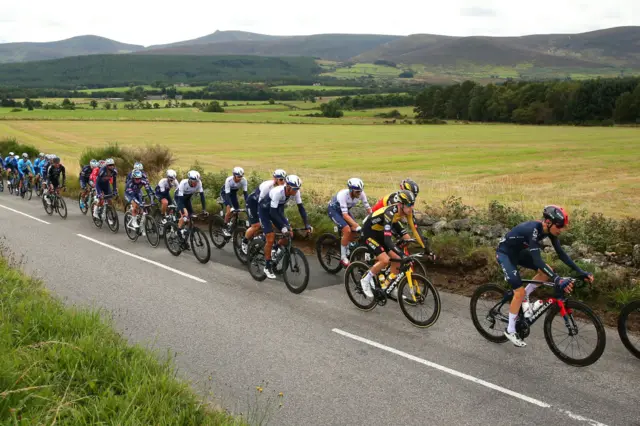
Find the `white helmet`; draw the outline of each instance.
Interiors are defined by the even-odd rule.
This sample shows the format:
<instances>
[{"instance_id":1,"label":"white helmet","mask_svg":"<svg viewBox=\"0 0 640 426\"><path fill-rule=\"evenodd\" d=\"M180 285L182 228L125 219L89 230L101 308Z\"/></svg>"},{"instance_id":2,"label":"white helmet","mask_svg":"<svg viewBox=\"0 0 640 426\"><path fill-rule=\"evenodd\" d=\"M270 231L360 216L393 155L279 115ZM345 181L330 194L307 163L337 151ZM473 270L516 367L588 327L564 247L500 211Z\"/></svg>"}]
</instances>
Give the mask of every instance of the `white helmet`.
<instances>
[{"instance_id":1,"label":"white helmet","mask_svg":"<svg viewBox=\"0 0 640 426\"><path fill-rule=\"evenodd\" d=\"M44 157L44 153L40 152L38 156L41 158Z\"/></svg>"},{"instance_id":2,"label":"white helmet","mask_svg":"<svg viewBox=\"0 0 640 426\"><path fill-rule=\"evenodd\" d=\"M274 171L273 176L275 178L281 179L286 178L287 174L286 173L283 169L278 169Z\"/></svg>"},{"instance_id":3,"label":"white helmet","mask_svg":"<svg viewBox=\"0 0 640 426\"><path fill-rule=\"evenodd\" d=\"M105 165L107 166L112 165L116 164L115 163L113 159L114 158L107 158L105 161Z\"/></svg>"},{"instance_id":4,"label":"white helmet","mask_svg":"<svg viewBox=\"0 0 640 426\"><path fill-rule=\"evenodd\" d=\"M243 168L239 167L235 167L233 170L233 175L236 176L242 177L244 176L244 172Z\"/></svg>"},{"instance_id":5,"label":"white helmet","mask_svg":"<svg viewBox=\"0 0 640 426\"><path fill-rule=\"evenodd\" d=\"M286 177L286 185L294 189L299 189L301 186L301 182L300 178L296 175L290 175Z\"/></svg>"},{"instance_id":6,"label":"white helmet","mask_svg":"<svg viewBox=\"0 0 640 426\"><path fill-rule=\"evenodd\" d=\"M362 191L364 187L364 184L362 180L358 178L352 178L348 180L347 185L350 190Z\"/></svg>"},{"instance_id":7,"label":"white helmet","mask_svg":"<svg viewBox=\"0 0 640 426\"><path fill-rule=\"evenodd\" d=\"M99 164L97 160L93 159L91 160L90 161L90 167L93 168L98 167L98 163Z\"/></svg>"},{"instance_id":8,"label":"white helmet","mask_svg":"<svg viewBox=\"0 0 640 426\"><path fill-rule=\"evenodd\" d=\"M138 170L142 171L143 170L143 166L142 163L138 162L136 162L133 167L134 170Z\"/></svg>"},{"instance_id":9,"label":"white helmet","mask_svg":"<svg viewBox=\"0 0 640 426\"><path fill-rule=\"evenodd\" d=\"M28 159L29 157L28 153L23 153L22 156L24 159Z\"/></svg>"},{"instance_id":10,"label":"white helmet","mask_svg":"<svg viewBox=\"0 0 640 426\"><path fill-rule=\"evenodd\" d=\"M167 169L166 176L167 178L171 178L176 179L177 175L177 174L174 170L170 169L168 171Z\"/></svg>"},{"instance_id":11,"label":"white helmet","mask_svg":"<svg viewBox=\"0 0 640 426\"><path fill-rule=\"evenodd\" d=\"M187 176L189 180L199 180L200 176L198 172L194 170L192 170L188 172Z\"/></svg>"},{"instance_id":12,"label":"white helmet","mask_svg":"<svg viewBox=\"0 0 640 426\"><path fill-rule=\"evenodd\" d=\"M15 155L14 152L9 152L9 156L14 156Z\"/></svg>"}]
</instances>

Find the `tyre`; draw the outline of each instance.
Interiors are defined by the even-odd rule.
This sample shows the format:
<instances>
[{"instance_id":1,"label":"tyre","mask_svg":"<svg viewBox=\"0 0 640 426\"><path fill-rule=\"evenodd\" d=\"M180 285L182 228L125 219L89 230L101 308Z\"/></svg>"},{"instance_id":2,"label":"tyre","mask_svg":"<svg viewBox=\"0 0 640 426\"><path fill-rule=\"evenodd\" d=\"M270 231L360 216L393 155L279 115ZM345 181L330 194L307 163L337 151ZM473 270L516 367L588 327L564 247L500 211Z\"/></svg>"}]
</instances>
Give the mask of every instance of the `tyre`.
<instances>
[{"instance_id":1,"label":"tyre","mask_svg":"<svg viewBox=\"0 0 640 426\"><path fill-rule=\"evenodd\" d=\"M319 237L316 243L316 251L318 259L324 270L332 274L336 274L342 269L341 260L340 240L333 234L327 233Z\"/></svg>"},{"instance_id":2,"label":"tyre","mask_svg":"<svg viewBox=\"0 0 640 426\"><path fill-rule=\"evenodd\" d=\"M361 287L360 280L368 273L370 266L363 262L356 261L350 263L345 272L345 286L348 297L357 308L364 311L369 311L375 308L377 303L375 297L370 299L363 292ZM373 276L378 288L377 277Z\"/></svg>"},{"instance_id":3,"label":"tyre","mask_svg":"<svg viewBox=\"0 0 640 426\"><path fill-rule=\"evenodd\" d=\"M97 228L101 228L103 224L103 222L101 216L100 208L98 208L98 216L100 217L96 218L93 214L93 210L91 213L92 213L91 216L94 224ZM104 208L104 206L101 207ZM43 199L44 201L44 196Z\"/></svg>"},{"instance_id":4,"label":"tyre","mask_svg":"<svg viewBox=\"0 0 640 426\"><path fill-rule=\"evenodd\" d=\"M303 292L308 285L310 272L308 261L304 253L300 249L293 247L288 255L283 267L283 278L288 289L293 293L298 294Z\"/></svg>"},{"instance_id":5,"label":"tyre","mask_svg":"<svg viewBox=\"0 0 640 426\"><path fill-rule=\"evenodd\" d=\"M252 278L257 281L264 281L267 277L264 271L266 263L264 256L264 248L265 242L260 238L254 238L249 244L247 258L248 256L247 266Z\"/></svg>"},{"instance_id":6,"label":"tyre","mask_svg":"<svg viewBox=\"0 0 640 426\"><path fill-rule=\"evenodd\" d=\"M86 205L86 200L83 200L82 194L81 192L78 196L78 201L81 212L82 212L85 216L89 209L89 205L87 203ZM84 209L82 206L84 202Z\"/></svg>"},{"instance_id":7,"label":"tyre","mask_svg":"<svg viewBox=\"0 0 640 426\"><path fill-rule=\"evenodd\" d=\"M159 226L155 219L151 215L147 215L145 219L145 231L149 244L154 248L158 247L160 240L160 235Z\"/></svg>"},{"instance_id":8,"label":"tyre","mask_svg":"<svg viewBox=\"0 0 640 426\"><path fill-rule=\"evenodd\" d=\"M441 311L441 303L438 291L426 277L418 274L413 273L411 274L413 289L409 286L408 278L405 276L399 284L398 289L398 301L402 312L409 321L414 325L421 328L428 328L437 322ZM419 309L424 309L424 314L420 315L415 312ZM412 293L414 294L416 301L413 300ZM419 292L415 289L419 289Z\"/></svg>"},{"instance_id":9,"label":"tyre","mask_svg":"<svg viewBox=\"0 0 640 426\"><path fill-rule=\"evenodd\" d=\"M160 210L156 210L153 214L153 217L156 222L158 226L158 230L159 236L160 238L164 238L164 234L165 226L162 225L162 222L163 216Z\"/></svg>"},{"instance_id":10,"label":"tyre","mask_svg":"<svg viewBox=\"0 0 640 426\"><path fill-rule=\"evenodd\" d=\"M177 256L181 255L182 249L182 240L179 234L179 230L177 224L172 222L168 222L164 227L164 233L165 237L164 239L166 248L172 255Z\"/></svg>"},{"instance_id":11,"label":"tyre","mask_svg":"<svg viewBox=\"0 0 640 426\"><path fill-rule=\"evenodd\" d=\"M204 232L197 227L193 226L191 230L189 239L191 248L197 260L201 263L206 264L210 260L211 252L209 242Z\"/></svg>"},{"instance_id":12,"label":"tyre","mask_svg":"<svg viewBox=\"0 0 640 426\"><path fill-rule=\"evenodd\" d=\"M550 349L559 359L569 365L582 367L593 364L601 357L606 345L606 336L604 327L600 319L586 304L573 300L567 300L564 305L568 312L565 318L561 319L554 327L552 324L554 319L560 315L560 308L556 305L551 308L546 316L544 324L544 335ZM595 338L591 337L593 333L588 333L589 337L578 342L580 336L585 334L592 326L594 330ZM593 340L597 343L593 349L585 349Z\"/></svg>"},{"instance_id":13,"label":"tyre","mask_svg":"<svg viewBox=\"0 0 640 426\"><path fill-rule=\"evenodd\" d=\"M510 298L507 298L507 291L501 286L494 284L486 284L477 288L470 299L470 311L473 324L479 333L488 340L495 343L505 343L508 339L504 336L504 332L508 323L508 317ZM480 312L477 311L480 307Z\"/></svg>"},{"instance_id":14,"label":"tyre","mask_svg":"<svg viewBox=\"0 0 640 426\"><path fill-rule=\"evenodd\" d=\"M60 217L64 219L66 219L67 215L67 210L66 203L62 197L56 197L57 210Z\"/></svg>"},{"instance_id":15,"label":"tyre","mask_svg":"<svg viewBox=\"0 0 640 426\"><path fill-rule=\"evenodd\" d=\"M106 218L107 224L112 233L117 233L119 229L119 220L118 215L115 209L112 205L108 204L107 206L106 204Z\"/></svg>"},{"instance_id":16,"label":"tyre","mask_svg":"<svg viewBox=\"0 0 640 426\"><path fill-rule=\"evenodd\" d=\"M362 262L367 264L371 267L375 262L375 257L369 248L365 246L359 246L351 252L350 257L350 262Z\"/></svg>"},{"instance_id":17,"label":"tyre","mask_svg":"<svg viewBox=\"0 0 640 426\"><path fill-rule=\"evenodd\" d=\"M28 200L30 200L32 199L33 191L32 186L29 184L27 187L26 193L25 196Z\"/></svg>"},{"instance_id":18,"label":"tyre","mask_svg":"<svg viewBox=\"0 0 640 426\"><path fill-rule=\"evenodd\" d=\"M125 232L128 238L132 241L136 241L138 238L138 233L137 229L131 227L131 225L133 221L134 220L132 214L128 210L125 214L123 219L125 227Z\"/></svg>"},{"instance_id":19,"label":"tyre","mask_svg":"<svg viewBox=\"0 0 640 426\"><path fill-rule=\"evenodd\" d=\"M39 197L41 197L43 193L42 188L41 182L38 182L37 186L36 184L36 195Z\"/></svg>"},{"instance_id":20,"label":"tyre","mask_svg":"<svg viewBox=\"0 0 640 426\"><path fill-rule=\"evenodd\" d=\"M248 256L242 250L242 241L244 237L246 232L246 228L235 228L232 238L234 252L239 261L243 264L247 264Z\"/></svg>"},{"instance_id":21,"label":"tyre","mask_svg":"<svg viewBox=\"0 0 640 426\"><path fill-rule=\"evenodd\" d=\"M48 195L47 197L43 197L42 201L45 210L48 215L52 215L54 210L53 203ZM47 200L51 202L47 204Z\"/></svg>"},{"instance_id":22,"label":"tyre","mask_svg":"<svg viewBox=\"0 0 640 426\"><path fill-rule=\"evenodd\" d=\"M227 240L222 231L222 229L224 226L224 221L222 217L214 215L211 220L209 224L209 232L212 242L218 249L222 249L226 244Z\"/></svg>"},{"instance_id":23,"label":"tyre","mask_svg":"<svg viewBox=\"0 0 640 426\"><path fill-rule=\"evenodd\" d=\"M618 332L621 340L624 345L632 354L638 358L640 358L640 299L629 303L622 308L618 322Z\"/></svg>"}]
</instances>

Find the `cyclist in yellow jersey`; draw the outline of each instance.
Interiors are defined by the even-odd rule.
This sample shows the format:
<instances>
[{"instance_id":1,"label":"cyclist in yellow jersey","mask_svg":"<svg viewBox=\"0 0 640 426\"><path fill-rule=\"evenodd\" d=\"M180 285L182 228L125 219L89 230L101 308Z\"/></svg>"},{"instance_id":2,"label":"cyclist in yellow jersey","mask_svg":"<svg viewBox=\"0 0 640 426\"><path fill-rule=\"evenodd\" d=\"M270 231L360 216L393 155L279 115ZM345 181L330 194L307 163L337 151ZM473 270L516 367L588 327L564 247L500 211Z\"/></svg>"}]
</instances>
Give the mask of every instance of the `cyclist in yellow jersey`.
<instances>
[{"instance_id":1,"label":"cyclist in yellow jersey","mask_svg":"<svg viewBox=\"0 0 640 426\"><path fill-rule=\"evenodd\" d=\"M373 278L389 265L391 258L398 260L406 256L392 241L392 230L403 237L408 232L399 223L401 219L407 218L409 226L417 240L422 241L413 223L412 216L415 197L411 191L403 190L398 193L397 202L376 211L365 218L362 228L365 244L373 251L377 261L371 268L367 274L360 282L364 294L369 298L373 297L372 289L375 285ZM399 264L395 261L391 266L391 273L398 274Z\"/></svg>"}]
</instances>

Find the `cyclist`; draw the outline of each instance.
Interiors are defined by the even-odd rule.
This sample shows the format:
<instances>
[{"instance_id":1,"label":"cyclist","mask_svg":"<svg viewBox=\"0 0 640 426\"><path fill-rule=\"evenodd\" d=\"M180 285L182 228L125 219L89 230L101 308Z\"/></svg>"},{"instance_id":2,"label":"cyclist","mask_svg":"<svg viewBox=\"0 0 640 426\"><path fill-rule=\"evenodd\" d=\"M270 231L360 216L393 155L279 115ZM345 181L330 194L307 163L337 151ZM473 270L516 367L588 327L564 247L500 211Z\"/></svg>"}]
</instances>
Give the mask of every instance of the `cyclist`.
<instances>
[{"instance_id":1,"label":"cyclist","mask_svg":"<svg viewBox=\"0 0 640 426\"><path fill-rule=\"evenodd\" d=\"M98 204L94 205L93 214L94 218L99 218L98 213L98 208L104 204L104 195L109 195L113 192L114 196L118 196L117 183L117 170L113 158L104 159L104 166L99 169L96 178L96 194L99 200ZM111 183L112 188L109 187Z\"/></svg>"},{"instance_id":2,"label":"cyclist","mask_svg":"<svg viewBox=\"0 0 640 426\"><path fill-rule=\"evenodd\" d=\"M155 189L155 193L156 197L160 200L161 204L161 212L163 216L161 223L163 225L167 222L166 217L166 213L168 205L172 204L172 200L170 194L171 187L177 190L178 186L177 179L177 174L174 170L170 169L166 171L166 177L160 180L158 184Z\"/></svg>"},{"instance_id":3,"label":"cyclist","mask_svg":"<svg viewBox=\"0 0 640 426\"><path fill-rule=\"evenodd\" d=\"M92 170L92 172L90 176L89 181L92 182L94 187L95 187L97 179L98 174L101 168L105 166L105 160L99 160L98 162L98 166Z\"/></svg>"},{"instance_id":4,"label":"cyclist","mask_svg":"<svg viewBox=\"0 0 640 426\"><path fill-rule=\"evenodd\" d=\"M503 271L505 279L514 290L514 295L510 305L508 326L504 334L516 347L523 347L527 344L520 339L516 332L515 326L518 313L524 299L528 303L529 295L538 287L534 284L529 284L524 289L517 267L521 266L538 272L532 280L547 281L551 280L559 287L569 294L572 288L571 280L558 276L543 260L541 254L540 241L548 236L560 260L577 272L580 276L589 282L593 282L593 275L580 269L563 250L557 237L566 229L569 223L569 217L566 211L561 207L553 205L544 207L542 220L536 220L521 223L512 229L500 240L496 252L496 258Z\"/></svg>"},{"instance_id":5,"label":"cyclist","mask_svg":"<svg viewBox=\"0 0 640 426\"><path fill-rule=\"evenodd\" d=\"M32 177L34 173L33 165L29 159L29 155L27 153L23 153L22 158L18 161L17 165L17 169L20 177L19 185L20 193L24 192L23 189L25 186L24 178L26 173L30 177Z\"/></svg>"},{"instance_id":6,"label":"cyclist","mask_svg":"<svg viewBox=\"0 0 640 426\"><path fill-rule=\"evenodd\" d=\"M134 163L133 169L126 177L125 185L127 185L131 179L134 171L138 170L142 172L142 179L147 180L148 182L148 178L145 172L144 172L142 163L138 162Z\"/></svg>"},{"instance_id":7,"label":"cyclist","mask_svg":"<svg viewBox=\"0 0 640 426\"><path fill-rule=\"evenodd\" d=\"M191 201L192 195L197 192L199 193L204 217L209 215L206 209L206 203L204 191L199 173L193 169L187 173L187 179L181 180L175 193L176 204L181 216L180 220L178 223L178 228L183 236L185 235L182 231L184 225L193 213L193 209Z\"/></svg>"},{"instance_id":8,"label":"cyclist","mask_svg":"<svg viewBox=\"0 0 640 426\"><path fill-rule=\"evenodd\" d=\"M247 199L246 205L247 207L247 212L251 226L247 230L242 241L242 250L246 255L249 242L260 228L260 220L258 214L258 207L259 203L264 197L268 195L270 190L275 186L284 185L287 174L283 169L276 169L273 174L273 179L262 182Z\"/></svg>"},{"instance_id":9,"label":"cyclist","mask_svg":"<svg viewBox=\"0 0 640 426\"><path fill-rule=\"evenodd\" d=\"M61 164L59 156L53 156L52 163L47 172L47 180L49 187L49 193L51 193L58 190L59 187L65 188L66 176L66 172L65 167ZM51 202L47 196L46 200L49 205ZM62 182L60 182L60 175L62 175Z\"/></svg>"},{"instance_id":10,"label":"cyclist","mask_svg":"<svg viewBox=\"0 0 640 426\"><path fill-rule=\"evenodd\" d=\"M80 209L84 208L84 201L89 192L91 188L89 184L89 179L93 170L97 167L98 162L94 159L91 159L89 164L84 166L81 171L79 175L79 179L80 187L82 191L80 199Z\"/></svg>"},{"instance_id":11,"label":"cyclist","mask_svg":"<svg viewBox=\"0 0 640 426\"><path fill-rule=\"evenodd\" d=\"M367 211L367 215L371 214L372 210L368 202L367 197L363 190L364 184L360 178L352 178L347 181L347 189L343 189L333 196L328 205L328 214L331 220L338 226L342 233L341 248L341 264L345 267L349 266L348 253L348 245L357 238L357 234L361 228L350 213L350 209L356 205L360 200Z\"/></svg>"},{"instance_id":12,"label":"cyclist","mask_svg":"<svg viewBox=\"0 0 640 426\"><path fill-rule=\"evenodd\" d=\"M143 174L141 170L137 169L132 171L131 176L131 180L127 183L124 195L126 200L131 203L132 209L132 223L130 227L135 228L139 227L137 219L137 209L140 204L142 204L142 187L144 187L150 199L155 198L155 196L147 180L143 178Z\"/></svg>"},{"instance_id":13,"label":"cyclist","mask_svg":"<svg viewBox=\"0 0 640 426\"><path fill-rule=\"evenodd\" d=\"M49 167L51 163L51 154L45 154L44 159L40 163L40 184L44 194L48 194L48 186L46 181L47 179L47 172Z\"/></svg>"},{"instance_id":14,"label":"cyclist","mask_svg":"<svg viewBox=\"0 0 640 426\"><path fill-rule=\"evenodd\" d=\"M34 161L33 166L34 164L34 169L35 177L34 186L40 185L42 170L41 172L41 167L44 162L44 153L40 152L37 157Z\"/></svg>"},{"instance_id":15,"label":"cyclist","mask_svg":"<svg viewBox=\"0 0 640 426\"><path fill-rule=\"evenodd\" d=\"M406 255L392 241L392 228L398 235L403 235L407 232L398 222L403 218L411 218L413 207L415 203L415 196L411 191L401 190L395 199L395 203L378 210L365 218L362 228L365 243L373 252L376 257L377 262L371 267L366 276L361 279L360 284L365 295L370 298L374 297L372 290L375 285L374 277L390 264L390 259L402 259ZM396 261L391 264L391 274L397 274L400 266ZM391 296L397 298L396 288ZM395 278L390 274L390 279Z\"/></svg>"},{"instance_id":16,"label":"cyclist","mask_svg":"<svg viewBox=\"0 0 640 426\"><path fill-rule=\"evenodd\" d=\"M295 197L295 201L308 233L312 233L313 229L309 223L300 193L301 181L299 177L295 175L290 175L285 178L285 185L275 187L270 190L268 195L263 198L259 205L258 211L261 225L266 238L264 253L266 263L264 271L268 278L273 279L277 278L273 272L271 263L272 253L272 248L275 241L275 234L272 227L272 223L283 232L285 239L288 235L290 227L289 222L284 212L285 206L291 197ZM274 253L278 251L280 245L276 244ZM284 244L282 240L278 242Z\"/></svg>"},{"instance_id":17,"label":"cyclist","mask_svg":"<svg viewBox=\"0 0 640 426\"><path fill-rule=\"evenodd\" d=\"M18 167L19 157L18 155L14 155L12 162L13 176L12 180L12 184L15 189L14 192L15 196L19 196L18 186L19 178L20 174L19 173Z\"/></svg>"},{"instance_id":18,"label":"cyclist","mask_svg":"<svg viewBox=\"0 0 640 426\"><path fill-rule=\"evenodd\" d=\"M226 207L226 212L224 220L226 225L223 228L223 234L228 237L232 235L229 229L229 222L232 212L240 208L237 197L237 191L242 187L244 195L245 206L247 202L248 192L248 186L246 178L244 178L244 170L240 167L235 167L233 170L233 174L226 179L225 183L221 189L220 194Z\"/></svg>"}]
</instances>

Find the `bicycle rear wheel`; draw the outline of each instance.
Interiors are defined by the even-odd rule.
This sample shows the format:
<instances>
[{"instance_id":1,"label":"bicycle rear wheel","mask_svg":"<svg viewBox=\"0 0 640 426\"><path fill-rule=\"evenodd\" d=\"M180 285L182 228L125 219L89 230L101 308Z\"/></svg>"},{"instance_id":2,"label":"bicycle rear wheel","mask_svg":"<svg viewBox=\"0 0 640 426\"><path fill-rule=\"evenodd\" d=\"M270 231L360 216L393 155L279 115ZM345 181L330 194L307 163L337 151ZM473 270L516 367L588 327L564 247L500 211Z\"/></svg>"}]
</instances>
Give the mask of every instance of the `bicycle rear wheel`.
<instances>
[{"instance_id":1,"label":"bicycle rear wheel","mask_svg":"<svg viewBox=\"0 0 640 426\"><path fill-rule=\"evenodd\" d=\"M132 225L134 219L131 213L132 212L127 211L125 214L123 219L125 227L125 232L128 238L132 241L136 241L138 238L138 231L137 229L132 227L131 224Z\"/></svg>"},{"instance_id":2,"label":"bicycle rear wheel","mask_svg":"<svg viewBox=\"0 0 640 426\"><path fill-rule=\"evenodd\" d=\"M293 247L287 256L283 269L283 278L288 289L293 293L298 294L303 292L307 287L309 280L309 265L305 255L300 249Z\"/></svg>"},{"instance_id":3,"label":"bicycle rear wheel","mask_svg":"<svg viewBox=\"0 0 640 426\"><path fill-rule=\"evenodd\" d=\"M211 252L209 242L205 234L197 227L193 226L190 233L190 245L195 257L201 263L206 264L210 260Z\"/></svg>"},{"instance_id":4,"label":"bicycle rear wheel","mask_svg":"<svg viewBox=\"0 0 640 426\"><path fill-rule=\"evenodd\" d=\"M267 277L264 271L266 263L264 255L264 248L265 242L259 238L254 238L249 244L247 254L248 258L247 267L253 279L257 281L264 281Z\"/></svg>"},{"instance_id":5,"label":"bicycle rear wheel","mask_svg":"<svg viewBox=\"0 0 640 426\"><path fill-rule=\"evenodd\" d=\"M179 234L179 230L177 224L172 222L168 222L164 227L164 237L165 245L167 249L172 255L177 256L181 255L182 249L182 240Z\"/></svg>"},{"instance_id":6,"label":"bicycle rear wheel","mask_svg":"<svg viewBox=\"0 0 640 426\"><path fill-rule=\"evenodd\" d=\"M573 300L566 300L565 306L567 313L560 325L553 326L553 320L559 316L560 310L556 304L549 310L544 323L544 335L550 349L559 359L569 365L582 367L593 364L601 357L606 345L606 336L604 327L600 319L586 304ZM594 349L584 349L589 347L594 333L596 343ZM585 339L579 339L586 334L589 338Z\"/></svg>"},{"instance_id":7,"label":"bicycle rear wheel","mask_svg":"<svg viewBox=\"0 0 640 426\"><path fill-rule=\"evenodd\" d=\"M217 249L221 249L227 244L227 240L222 231L222 229L224 226L224 220L219 216L213 216L209 224L209 232L212 242Z\"/></svg>"},{"instance_id":8,"label":"bicycle rear wheel","mask_svg":"<svg viewBox=\"0 0 640 426\"><path fill-rule=\"evenodd\" d=\"M86 200L83 199L82 193L81 192L78 196L78 201L81 212L86 215L86 212L87 214L89 207L87 203L86 205ZM83 206L84 204L84 208Z\"/></svg>"},{"instance_id":9,"label":"bicycle rear wheel","mask_svg":"<svg viewBox=\"0 0 640 426\"><path fill-rule=\"evenodd\" d=\"M503 301L507 292L504 288L494 284L486 284L477 288L474 292L470 300L470 312L473 324L479 333L488 340L495 343L504 343L509 339L503 334L508 324L508 317L510 301ZM480 312L478 312L478 305L480 305Z\"/></svg>"},{"instance_id":10,"label":"bicycle rear wheel","mask_svg":"<svg viewBox=\"0 0 640 426\"><path fill-rule=\"evenodd\" d=\"M622 308L618 322L618 333L624 345L632 354L638 358L640 358L640 299L629 303Z\"/></svg>"},{"instance_id":11,"label":"bicycle rear wheel","mask_svg":"<svg viewBox=\"0 0 640 426\"><path fill-rule=\"evenodd\" d=\"M350 255L350 262L361 262L365 263L371 267L375 262L375 257L369 248L365 246L359 246L352 251Z\"/></svg>"},{"instance_id":12,"label":"bicycle rear wheel","mask_svg":"<svg viewBox=\"0 0 640 426\"><path fill-rule=\"evenodd\" d=\"M111 204L107 204L106 207L106 218L107 224L112 233L117 233L119 229L119 220L118 215L115 209Z\"/></svg>"},{"instance_id":13,"label":"bicycle rear wheel","mask_svg":"<svg viewBox=\"0 0 640 426\"><path fill-rule=\"evenodd\" d=\"M332 274L336 274L342 269L341 260L341 255L340 240L334 235L330 233L326 233L319 238L316 243L316 251L318 259L323 269Z\"/></svg>"},{"instance_id":14,"label":"bicycle rear wheel","mask_svg":"<svg viewBox=\"0 0 640 426\"><path fill-rule=\"evenodd\" d=\"M66 203L62 197L56 196L57 210L58 213L61 218L66 219L67 215L67 210Z\"/></svg>"},{"instance_id":15,"label":"bicycle rear wheel","mask_svg":"<svg viewBox=\"0 0 640 426\"><path fill-rule=\"evenodd\" d=\"M242 241L244 237L246 232L246 228L235 228L232 238L234 252L239 261L245 265L248 260L248 255L242 251Z\"/></svg>"}]
</instances>

